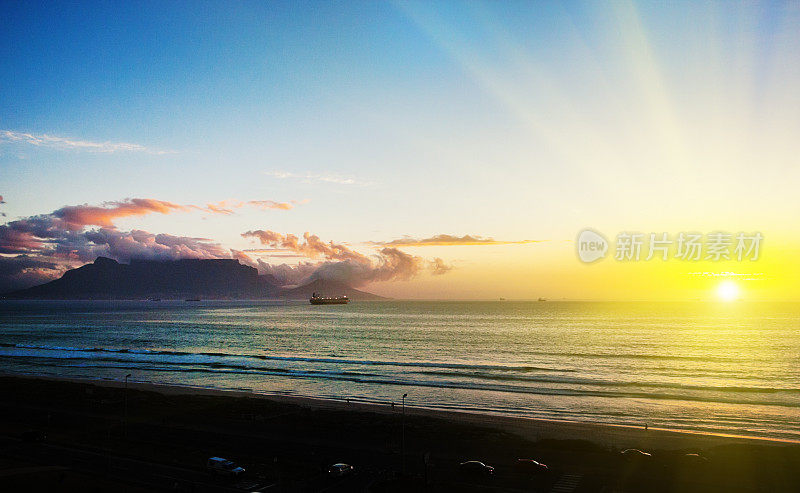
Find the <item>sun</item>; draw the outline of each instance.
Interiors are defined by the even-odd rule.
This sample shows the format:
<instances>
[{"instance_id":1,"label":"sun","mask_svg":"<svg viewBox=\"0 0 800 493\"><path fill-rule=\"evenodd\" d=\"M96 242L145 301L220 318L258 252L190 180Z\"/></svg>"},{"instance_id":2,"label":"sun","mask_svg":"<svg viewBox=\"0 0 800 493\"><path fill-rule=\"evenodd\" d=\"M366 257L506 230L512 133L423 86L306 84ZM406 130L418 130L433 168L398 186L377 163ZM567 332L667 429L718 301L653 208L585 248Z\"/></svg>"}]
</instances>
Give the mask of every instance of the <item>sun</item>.
<instances>
[{"instance_id":1,"label":"sun","mask_svg":"<svg viewBox=\"0 0 800 493\"><path fill-rule=\"evenodd\" d=\"M732 301L736 300L739 296L739 288L735 282L731 281L724 281L718 286L716 291L718 298L724 301Z\"/></svg>"}]
</instances>

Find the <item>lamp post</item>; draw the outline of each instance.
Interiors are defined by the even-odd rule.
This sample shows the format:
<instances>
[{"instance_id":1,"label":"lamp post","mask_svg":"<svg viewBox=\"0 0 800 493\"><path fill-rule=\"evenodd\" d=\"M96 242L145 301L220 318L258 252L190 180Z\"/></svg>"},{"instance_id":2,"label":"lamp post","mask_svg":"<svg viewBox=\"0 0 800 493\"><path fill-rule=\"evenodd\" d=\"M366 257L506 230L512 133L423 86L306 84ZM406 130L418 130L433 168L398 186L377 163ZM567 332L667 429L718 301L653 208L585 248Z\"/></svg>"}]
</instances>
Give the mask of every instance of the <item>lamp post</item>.
<instances>
[{"instance_id":1,"label":"lamp post","mask_svg":"<svg viewBox=\"0 0 800 493\"><path fill-rule=\"evenodd\" d=\"M404 476L405 473L405 407L404 403L406 398L408 394L406 392L402 397L402 423L401 446L401 471Z\"/></svg>"},{"instance_id":2,"label":"lamp post","mask_svg":"<svg viewBox=\"0 0 800 493\"><path fill-rule=\"evenodd\" d=\"M128 378L132 376L132 374L127 374L124 379L125 390L124 391L124 428L125 434L127 437L127 429L128 407Z\"/></svg>"}]
</instances>

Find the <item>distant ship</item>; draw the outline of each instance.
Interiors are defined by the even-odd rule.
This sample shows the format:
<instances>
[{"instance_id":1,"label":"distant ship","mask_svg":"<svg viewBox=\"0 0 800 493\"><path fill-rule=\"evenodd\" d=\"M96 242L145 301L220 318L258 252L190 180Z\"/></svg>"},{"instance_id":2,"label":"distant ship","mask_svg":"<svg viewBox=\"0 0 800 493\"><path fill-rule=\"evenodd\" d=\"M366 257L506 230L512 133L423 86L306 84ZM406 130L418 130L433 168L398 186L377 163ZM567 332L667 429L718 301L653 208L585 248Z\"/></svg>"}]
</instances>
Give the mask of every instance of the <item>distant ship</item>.
<instances>
[{"instance_id":1,"label":"distant ship","mask_svg":"<svg viewBox=\"0 0 800 493\"><path fill-rule=\"evenodd\" d=\"M547 301L547 299L542 297L538 298L538 301L543 302L543 301Z\"/></svg>"},{"instance_id":2,"label":"distant ship","mask_svg":"<svg viewBox=\"0 0 800 493\"><path fill-rule=\"evenodd\" d=\"M312 296L309 301L313 305L319 305L342 304L346 304L350 301L347 296L333 297L334 298L318 296L316 293L312 293Z\"/></svg>"}]
</instances>

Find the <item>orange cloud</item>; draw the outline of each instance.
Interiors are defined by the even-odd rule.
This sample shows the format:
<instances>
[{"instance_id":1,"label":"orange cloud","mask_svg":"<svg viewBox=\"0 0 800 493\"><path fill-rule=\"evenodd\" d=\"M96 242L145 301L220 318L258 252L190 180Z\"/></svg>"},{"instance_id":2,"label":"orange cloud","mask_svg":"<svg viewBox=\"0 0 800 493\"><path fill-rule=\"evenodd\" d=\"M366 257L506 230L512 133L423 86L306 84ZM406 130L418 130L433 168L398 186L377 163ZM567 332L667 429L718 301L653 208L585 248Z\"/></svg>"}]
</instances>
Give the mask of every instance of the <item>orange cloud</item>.
<instances>
[{"instance_id":1,"label":"orange cloud","mask_svg":"<svg viewBox=\"0 0 800 493\"><path fill-rule=\"evenodd\" d=\"M229 215L234 213L234 209L237 209L249 206L264 210L272 209L277 210L289 210L294 208L294 204L304 203L305 202L292 201L292 203L286 202L280 202L269 200L258 200L242 201L224 200L219 202L207 204L205 209L209 212Z\"/></svg>"},{"instance_id":2,"label":"orange cloud","mask_svg":"<svg viewBox=\"0 0 800 493\"><path fill-rule=\"evenodd\" d=\"M453 266L445 263L440 257L436 257L429 263L429 267L433 275L442 275L447 273L453 269Z\"/></svg>"},{"instance_id":3,"label":"orange cloud","mask_svg":"<svg viewBox=\"0 0 800 493\"><path fill-rule=\"evenodd\" d=\"M388 242L374 242L374 244L391 246L406 247L439 246L458 246L481 245L495 245L518 244L536 243L546 240L524 240L506 241L496 240L492 238L486 238L479 236L466 235L459 237L454 235L444 234L440 234L429 238L419 239L406 237Z\"/></svg>"},{"instance_id":4,"label":"orange cloud","mask_svg":"<svg viewBox=\"0 0 800 493\"><path fill-rule=\"evenodd\" d=\"M297 236L290 234L285 235L272 231L256 230L247 232L242 234L243 237L249 237L258 239L262 244L292 251L313 259L322 258L330 260L344 260L369 261L368 257L352 250L345 246L331 241L326 243L317 236L305 231L302 243Z\"/></svg>"},{"instance_id":5,"label":"orange cloud","mask_svg":"<svg viewBox=\"0 0 800 493\"><path fill-rule=\"evenodd\" d=\"M51 214L65 222L68 229L79 230L85 226L90 225L113 228L115 219L127 217L147 215L153 213L167 214L178 211L187 211L192 210L194 206L187 206L154 199L133 198L114 202L107 202L100 206L90 206L86 204L75 206L64 206Z\"/></svg>"},{"instance_id":6,"label":"orange cloud","mask_svg":"<svg viewBox=\"0 0 800 493\"><path fill-rule=\"evenodd\" d=\"M87 204L72 206L66 206L53 212L53 216L63 221L69 230L79 230L86 226L98 226L108 228L114 228L114 221L119 218L148 215L152 213L169 214L175 212L185 212L196 210L214 214L220 214L229 215L234 213L234 209L250 206L264 210L269 209L288 210L294 207L291 203L266 200L240 201L223 201L208 204L204 207L193 205L184 205L155 199L139 198L131 198L120 201L106 202L98 206L91 206Z\"/></svg>"}]
</instances>

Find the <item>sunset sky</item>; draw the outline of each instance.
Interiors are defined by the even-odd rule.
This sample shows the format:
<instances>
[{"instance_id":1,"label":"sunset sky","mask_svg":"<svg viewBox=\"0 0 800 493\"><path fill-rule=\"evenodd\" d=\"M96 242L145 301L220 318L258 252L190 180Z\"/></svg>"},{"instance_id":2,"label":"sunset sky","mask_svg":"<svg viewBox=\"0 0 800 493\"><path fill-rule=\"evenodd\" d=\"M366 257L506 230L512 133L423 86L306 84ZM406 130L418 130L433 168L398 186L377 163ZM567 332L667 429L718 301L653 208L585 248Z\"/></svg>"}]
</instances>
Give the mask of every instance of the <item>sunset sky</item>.
<instances>
[{"instance_id":1,"label":"sunset sky","mask_svg":"<svg viewBox=\"0 0 800 493\"><path fill-rule=\"evenodd\" d=\"M4 2L0 12L0 225L0 292L40 282L104 254L125 262L133 258L235 257L294 284L318 276L337 276L375 293L400 298L496 298L717 300L721 283L734 282L741 300L800 300L800 235L796 226L800 210L800 4L794 2L346 2L88 2L62 6ZM614 237L625 231L648 233L761 233L764 239L758 261L614 260ZM587 227L605 234L613 250L602 260L584 265L576 254L576 236Z\"/></svg>"}]
</instances>

